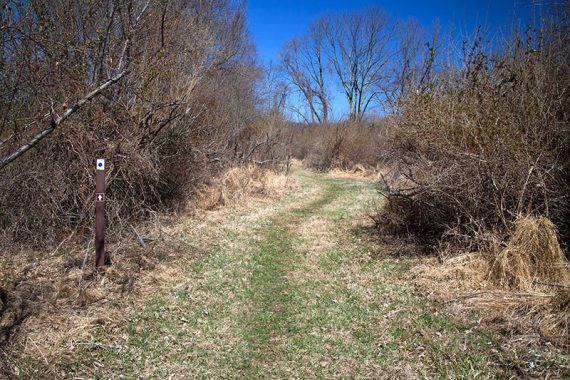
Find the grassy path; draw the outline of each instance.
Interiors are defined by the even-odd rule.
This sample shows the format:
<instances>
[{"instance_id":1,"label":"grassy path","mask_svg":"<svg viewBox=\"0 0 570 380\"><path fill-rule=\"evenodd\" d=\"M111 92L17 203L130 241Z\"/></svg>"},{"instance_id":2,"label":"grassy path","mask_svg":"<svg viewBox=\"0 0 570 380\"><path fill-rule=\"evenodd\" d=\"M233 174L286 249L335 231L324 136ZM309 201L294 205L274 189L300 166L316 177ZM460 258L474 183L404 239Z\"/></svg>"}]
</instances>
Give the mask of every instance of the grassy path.
<instances>
[{"instance_id":1,"label":"grassy path","mask_svg":"<svg viewBox=\"0 0 570 380\"><path fill-rule=\"evenodd\" d=\"M376 189L369 183L337 179L301 172L302 189L284 200L246 212L235 213L220 225L205 232L203 239L208 242L208 252L187 271L187 278L175 289L155 296L135 315L129 325L119 331L102 333L100 347L82 353L85 364L69 370L93 378L165 378L178 379L201 378L487 378L509 377L504 366L498 366L503 357L499 342L491 335L473 325L462 325L453 321L435 306L414 294L400 278L407 268L402 262L386 257L369 241L364 229L373 201L377 199Z\"/></svg>"}]
</instances>

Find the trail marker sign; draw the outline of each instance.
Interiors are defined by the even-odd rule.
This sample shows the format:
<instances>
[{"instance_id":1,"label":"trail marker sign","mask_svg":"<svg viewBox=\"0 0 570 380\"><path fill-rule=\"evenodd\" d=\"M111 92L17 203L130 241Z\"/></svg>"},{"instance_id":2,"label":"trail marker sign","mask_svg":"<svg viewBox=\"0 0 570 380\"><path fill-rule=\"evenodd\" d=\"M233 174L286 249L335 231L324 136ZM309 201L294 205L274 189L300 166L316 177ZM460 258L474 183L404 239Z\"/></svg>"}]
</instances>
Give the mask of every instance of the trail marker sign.
<instances>
[{"instance_id":1,"label":"trail marker sign","mask_svg":"<svg viewBox=\"0 0 570 380\"><path fill-rule=\"evenodd\" d=\"M96 193L95 198L96 204L95 208L96 213L95 220L95 237L96 259L96 265L97 269L102 270L104 269L106 258L104 245L105 245L105 159L96 159Z\"/></svg>"}]
</instances>

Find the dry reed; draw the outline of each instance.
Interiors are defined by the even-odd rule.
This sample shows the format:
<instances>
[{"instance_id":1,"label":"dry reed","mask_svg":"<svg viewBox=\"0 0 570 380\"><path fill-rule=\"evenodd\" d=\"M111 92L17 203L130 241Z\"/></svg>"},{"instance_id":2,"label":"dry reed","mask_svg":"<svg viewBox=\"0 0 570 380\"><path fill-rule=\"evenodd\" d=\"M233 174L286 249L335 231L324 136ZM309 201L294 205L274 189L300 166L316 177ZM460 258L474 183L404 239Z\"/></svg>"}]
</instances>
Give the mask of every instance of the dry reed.
<instances>
[{"instance_id":1,"label":"dry reed","mask_svg":"<svg viewBox=\"0 0 570 380\"><path fill-rule=\"evenodd\" d=\"M554 224L546 218L523 217L516 220L515 229L506 247L497 254L492 255L493 264L490 277L502 287L510 289L530 290L537 281L565 285L570 285L570 273L569 264L559 244Z\"/></svg>"}]
</instances>

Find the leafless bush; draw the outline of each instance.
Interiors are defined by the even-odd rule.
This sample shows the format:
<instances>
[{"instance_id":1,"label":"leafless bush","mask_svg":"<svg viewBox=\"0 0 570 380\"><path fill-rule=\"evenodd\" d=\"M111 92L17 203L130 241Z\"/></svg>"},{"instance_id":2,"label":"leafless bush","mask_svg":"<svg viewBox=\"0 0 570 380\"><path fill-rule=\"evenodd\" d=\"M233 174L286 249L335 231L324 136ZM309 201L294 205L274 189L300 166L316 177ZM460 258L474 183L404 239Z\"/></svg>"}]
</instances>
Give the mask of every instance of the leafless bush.
<instances>
[{"instance_id":1,"label":"leafless bush","mask_svg":"<svg viewBox=\"0 0 570 380\"><path fill-rule=\"evenodd\" d=\"M358 164L368 167L376 167L380 160L386 133L386 120L377 120L368 122L348 122L312 125L301 127L296 127L293 137L293 157L303 160L306 166L320 171L326 171L332 168L351 169Z\"/></svg>"},{"instance_id":2,"label":"leafless bush","mask_svg":"<svg viewBox=\"0 0 570 380\"><path fill-rule=\"evenodd\" d=\"M419 90L402 102L401 113L391 150L387 154L395 169L393 175L386 178L388 205L378 220L395 231L416 237L418 242L431 244L442 239L483 248L496 238L503 245L513 228L513 223L522 215L544 216L553 220L567 247L569 234L570 152L569 126L570 92L570 55L567 18L562 17L555 23L548 23L539 30L519 33L496 54L489 53L480 34L475 37L472 44L464 44L463 67L451 66L440 72L427 89Z\"/></svg>"},{"instance_id":3,"label":"leafless bush","mask_svg":"<svg viewBox=\"0 0 570 380\"><path fill-rule=\"evenodd\" d=\"M2 94L0 128L0 157L7 157L46 131L37 144L0 171L0 228L19 241L47 244L55 243L73 231L86 238L90 236L93 207L94 159L102 157L108 160L108 222L112 231L118 231L120 226L159 210L179 209L206 179L234 163L265 160L268 154L280 161L285 150L277 152L270 143L276 139L273 131L267 131L268 118L260 111L255 86L262 72L256 65L244 25L243 4L229 0L188 1L98 0L80 2L60 0L55 3L43 1L10 1L2 9L0 88ZM123 75L80 108L76 103L118 73ZM70 110L70 116L60 123L55 123Z\"/></svg>"}]
</instances>

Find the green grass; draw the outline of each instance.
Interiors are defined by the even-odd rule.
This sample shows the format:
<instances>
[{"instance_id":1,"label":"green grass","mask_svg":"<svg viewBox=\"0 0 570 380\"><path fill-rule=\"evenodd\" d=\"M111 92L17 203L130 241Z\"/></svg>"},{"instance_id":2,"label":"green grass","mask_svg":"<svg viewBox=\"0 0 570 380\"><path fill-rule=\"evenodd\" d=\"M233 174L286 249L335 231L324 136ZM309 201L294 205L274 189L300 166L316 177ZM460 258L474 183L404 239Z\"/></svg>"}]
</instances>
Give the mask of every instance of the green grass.
<instances>
[{"instance_id":1,"label":"green grass","mask_svg":"<svg viewBox=\"0 0 570 380\"><path fill-rule=\"evenodd\" d=\"M210 233L207 255L187 270L187 286L158 294L139 310L128 325L112 332L101 330L97 339L103 344L79 351L81 365L72 369L76 374L100 378L123 376L127 378L320 378L414 378L437 379L505 378L512 375L504 361L500 338L476 326L456 322L442 308L415 294L402 279L408 264L384 256L367 237L363 226L377 196L375 185L354 181L333 179L309 173L300 173L303 191L272 205L272 209L261 218L252 218L251 212L234 213L222 227Z\"/></svg>"}]
</instances>

